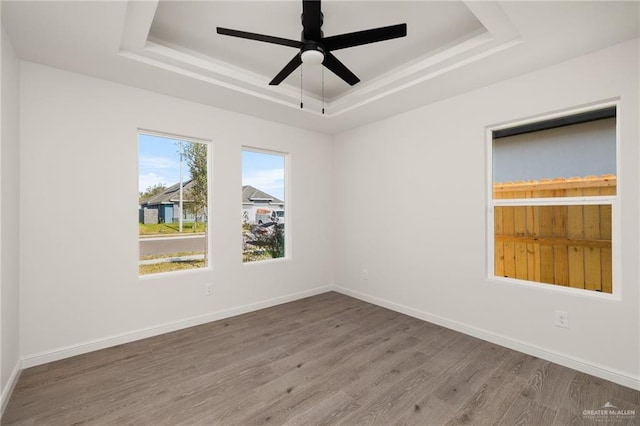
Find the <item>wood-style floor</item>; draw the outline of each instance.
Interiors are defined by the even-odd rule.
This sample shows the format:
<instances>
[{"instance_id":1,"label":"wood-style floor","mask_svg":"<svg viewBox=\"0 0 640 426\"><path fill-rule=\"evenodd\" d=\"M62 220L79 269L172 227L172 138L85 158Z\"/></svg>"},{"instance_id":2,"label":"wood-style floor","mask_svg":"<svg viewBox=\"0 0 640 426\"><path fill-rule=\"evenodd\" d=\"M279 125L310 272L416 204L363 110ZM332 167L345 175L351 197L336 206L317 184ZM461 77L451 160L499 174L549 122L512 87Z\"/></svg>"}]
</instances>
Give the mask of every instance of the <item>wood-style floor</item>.
<instances>
[{"instance_id":1,"label":"wood-style floor","mask_svg":"<svg viewBox=\"0 0 640 426\"><path fill-rule=\"evenodd\" d=\"M621 424L640 424L640 392L336 293L327 293L287 304L55 362L23 371L2 420L2 425L126 425L239 425L404 424L437 425L451 424L494 425L604 424L600 420L583 415L584 410L598 410L608 402L622 410L636 410L636 415L608 420Z\"/></svg>"}]
</instances>

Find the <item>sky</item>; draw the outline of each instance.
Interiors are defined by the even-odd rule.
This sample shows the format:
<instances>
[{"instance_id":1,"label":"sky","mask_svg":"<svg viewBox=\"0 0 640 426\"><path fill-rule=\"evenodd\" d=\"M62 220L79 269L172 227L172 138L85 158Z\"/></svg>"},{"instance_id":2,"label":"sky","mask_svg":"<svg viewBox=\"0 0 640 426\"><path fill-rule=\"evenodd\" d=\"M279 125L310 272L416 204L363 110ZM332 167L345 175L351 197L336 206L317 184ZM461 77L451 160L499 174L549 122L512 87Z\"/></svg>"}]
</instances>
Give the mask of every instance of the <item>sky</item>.
<instances>
[{"instance_id":1,"label":"sky","mask_svg":"<svg viewBox=\"0 0 640 426\"><path fill-rule=\"evenodd\" d=\"M242 185L250 185L281 200L285 201L284 188L284 157L280 155L276 155L258 152L246 151L242 151Z\"/></svg>"},{"instance_id":2,"label":"sky","mask_svg":"<svg viewBox=\"0 0 640 426\"><path fill-rule=\"evenodd\" d=\"M179 182L180 175L179 170L180 165L177 145L178 140L143 134L140 134L138 139L139 143L139 191L142 192L151 186L161 183L170 186ZM242 151L242 185L251 185L277 198L284 200L284 156L278 155L248 151ZM187 165L183 163L183 180L189 180L190 174Z\"/></svg>"}]
</instances>

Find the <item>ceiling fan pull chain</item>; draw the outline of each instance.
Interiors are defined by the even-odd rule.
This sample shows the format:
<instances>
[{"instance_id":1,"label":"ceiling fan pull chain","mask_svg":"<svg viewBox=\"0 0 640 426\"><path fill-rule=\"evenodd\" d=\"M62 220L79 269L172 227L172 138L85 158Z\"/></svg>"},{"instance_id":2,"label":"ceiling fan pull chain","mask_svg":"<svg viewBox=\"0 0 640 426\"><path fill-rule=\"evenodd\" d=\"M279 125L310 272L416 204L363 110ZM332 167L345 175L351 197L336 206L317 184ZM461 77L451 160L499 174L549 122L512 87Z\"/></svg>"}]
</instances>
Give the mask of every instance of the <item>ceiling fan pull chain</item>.
<instances>
[{"instance_id":1,"label":"ceiling fan pull chain","mask_svg":"<svg viewBox=\"0 0 640 426\"><path fill-rule=\"evenodd\" d=\"M323 66L321 70L322 76L322 113L324 116L325 110L325 105L324 86L324 68Z\"/></svg>"},{"instance_id":2,"label":"ceiling fan pull chain","mask_svg":"<svg viewBox=\"0 0 640 426\"><path fill-rule=\"evenodd\" d=\"M303 109L303 67L301 63L300 70L300 75L301 73L300 82L300 108Z\"/></svg>"}]
</instances>

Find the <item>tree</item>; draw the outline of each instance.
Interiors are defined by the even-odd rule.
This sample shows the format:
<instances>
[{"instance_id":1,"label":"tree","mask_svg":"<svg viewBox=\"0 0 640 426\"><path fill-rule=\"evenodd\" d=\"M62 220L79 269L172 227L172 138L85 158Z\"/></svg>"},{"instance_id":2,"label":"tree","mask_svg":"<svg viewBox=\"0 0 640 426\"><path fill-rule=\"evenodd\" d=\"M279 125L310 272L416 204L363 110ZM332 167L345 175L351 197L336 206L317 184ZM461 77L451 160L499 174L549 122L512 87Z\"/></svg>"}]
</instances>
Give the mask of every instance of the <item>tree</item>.
<instances>
[{"instance_id":1,"label":"tree","mask_svg":"<svg viewBox=\"0 0 640 426\"><path fill-rule=\"evenodd\" d=\"M184 196L190 201L186 207L195 215L194 233L197 228L198 218L206 215L208 202L207 165L207 145L203 143L191 142L181 142L179 145L180 152L189 169L192 182L188 195Z\"/></svg>"},{"instance_id":2,"label":"tree","mask_svg":"<svg viewBox=\"0 0 640 426\"><path fill-rule=\"evenodd\" d=\"M139 195L139 199L141 203L145 202L154 196L162 192L167 188L165 184L163 183L157 183L157 184L149 186L144 192L140 192Z\"/></svg>"},{"instance_id":3,"label":"tree","mask_svg":"<svg viewBox=\"0 0 640 426\"><path fill-rule=\"evenodd\" d=\"M284 224L274 223L272 229L268 230L259 225L252 225L252 232L255 236L255 240L252 244L263 248L268 253L271 258L280 258L285 256Z\"/></svg>"},{"instance_id":4,"label":"tree","mask_svg":"<svg viewBox=\"0 0 640 426\"><path fill-rule=\"evenodd\" d=\"M266 241L268 241L267 250L272 258L280 258L285 256L284 237L284 224L275 223L273 232Z\"/></svg>"}]
</instances>

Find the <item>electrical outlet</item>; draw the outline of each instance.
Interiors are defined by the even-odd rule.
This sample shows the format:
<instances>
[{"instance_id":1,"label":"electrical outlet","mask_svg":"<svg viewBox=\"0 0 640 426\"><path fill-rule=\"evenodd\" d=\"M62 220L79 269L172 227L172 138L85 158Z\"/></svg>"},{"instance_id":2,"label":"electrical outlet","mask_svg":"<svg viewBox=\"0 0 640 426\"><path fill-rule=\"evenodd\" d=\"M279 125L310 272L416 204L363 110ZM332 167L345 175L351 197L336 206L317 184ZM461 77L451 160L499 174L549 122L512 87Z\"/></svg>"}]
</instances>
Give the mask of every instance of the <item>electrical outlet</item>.
<instances>
[{"instance_id":1,"label":"electrical outlet","mask_svg":"<svg viewBox=\"0 0 640 426\"><path fill-rule=\"evenodd\" d=\"M212 295L213 291L213 285L212 283L209 283L205 284L205 295L209 296Z\"/></svg>"},{"instance_id":2,"label":"electrical outlet","mask_svg":"<svg viewBox=\"0 0 640 426\"><path fill-rule=\"evenodd\" d=\"M555 314L555 325L558 327L565 328L569 328L569 320L568 313L564 311L556 311Z\"/></svg>"},{"instance_id":3,"label":"electrical outlet","mask_svg":"<svg viewBox=\"0 0 640 426\"><path fill-rule=\"evenodd\" d=\"M367 269L363 269L362 272L362 279L364 280L368 280L369 276L368 271Z\"/></svg>"}]
</instances>

